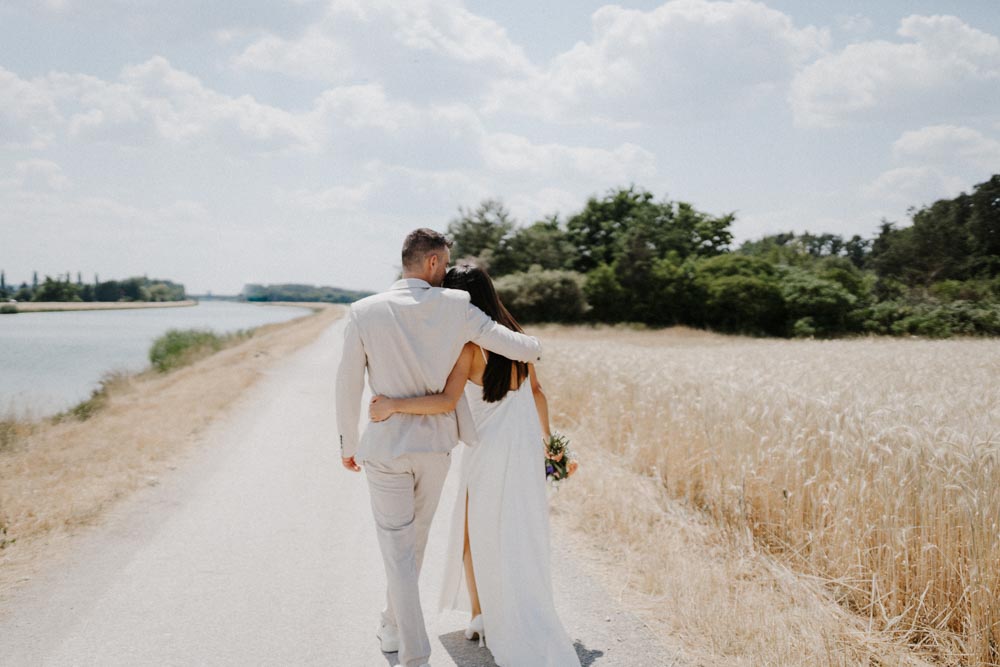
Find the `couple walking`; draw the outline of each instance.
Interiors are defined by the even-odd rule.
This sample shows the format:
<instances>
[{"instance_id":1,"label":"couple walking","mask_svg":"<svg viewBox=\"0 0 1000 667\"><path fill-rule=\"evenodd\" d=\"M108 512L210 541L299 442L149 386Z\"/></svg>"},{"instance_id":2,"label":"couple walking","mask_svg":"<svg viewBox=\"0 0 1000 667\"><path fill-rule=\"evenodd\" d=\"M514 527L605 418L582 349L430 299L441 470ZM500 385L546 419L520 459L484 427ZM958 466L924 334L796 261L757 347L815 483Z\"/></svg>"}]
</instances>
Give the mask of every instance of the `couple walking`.
<instances>
[{"instance_id":1,"label":"couple walking","mask_svg":"<svg viewBox=\"0 0 1000 667\"><path fill-rule=\"evenodd\" d=\"M561 667L580 664L571 641L556 615L552 593L543 437L549 434L547 407L533 364L541 359L539 341L524 334L500 302L486 272L469 264L449 269L451 244L443 235L428 229L416 229L406 237L402 251L403 275L389 290L354 303L347 319L342 360L336 377L337 416L344 467L354 472L365 470L387 581L387 597L377 634L383 652L397 652L401 667L427 667L431 650L420 603L418 580L430 526L450 464L450 451L460 440L471 446L463 458L459 496L454 503L441 607L464 609L463 582L473 614L465 637L485 642L500 667ZM369 406L369 423L359 438L359 424L365 371L374 396Z\"/></svg>"}]
</instances>

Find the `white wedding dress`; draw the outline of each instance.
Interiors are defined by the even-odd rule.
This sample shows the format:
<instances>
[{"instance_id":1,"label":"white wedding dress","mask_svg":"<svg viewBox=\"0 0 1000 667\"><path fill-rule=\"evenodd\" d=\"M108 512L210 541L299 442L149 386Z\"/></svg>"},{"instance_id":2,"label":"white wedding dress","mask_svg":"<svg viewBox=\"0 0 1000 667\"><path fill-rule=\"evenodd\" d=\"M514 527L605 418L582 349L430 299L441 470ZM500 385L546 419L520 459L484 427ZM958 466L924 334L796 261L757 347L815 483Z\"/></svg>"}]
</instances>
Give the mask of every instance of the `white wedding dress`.
<instances>
[{"instance_id":1,"label":"white wedding dress","mask_svg":"<svg viewBox=\"0 0 1000 667\"><path fill-rule=\"evenodd\" d=\"M468 490L468 527L474 570L482 611L486 644L499 667L579 667L580 663L572 641L559 620L554 606L551 575L548 503L545 478L543 437L529 379L525 380L518 389L509 391L501 401L490 403L483 401L481 386L468 382L465 389L479 435L479 444L463 451L460 472L459 491L452 516L441 602L442 609L470 610L463 563L465 495Z\"/></svg>"}]
</instances>

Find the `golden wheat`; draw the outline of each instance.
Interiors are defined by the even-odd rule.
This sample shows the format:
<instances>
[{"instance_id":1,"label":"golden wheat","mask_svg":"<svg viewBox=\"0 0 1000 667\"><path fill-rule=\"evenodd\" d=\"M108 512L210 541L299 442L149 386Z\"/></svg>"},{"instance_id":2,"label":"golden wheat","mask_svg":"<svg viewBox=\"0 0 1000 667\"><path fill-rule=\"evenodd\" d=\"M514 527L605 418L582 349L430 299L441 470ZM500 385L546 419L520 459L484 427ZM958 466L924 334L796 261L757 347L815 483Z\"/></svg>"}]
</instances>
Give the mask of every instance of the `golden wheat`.
<instances>
[{"instance_id":1,"label":"golden wheat","mask_svg":"<svg viewBox=\"0 0 1000 667\"><path fill-rule=\"evenodd\" d=\"M928 652L946 664L998 664L1000 653L1000 342L989 340L938 341L873 339L830 341L755 340L679 332L547 327L537 330L547 345L543 379L554 408L554 421L572 434L577 443L623 461L635 472L658 479L665 496L678 498L728 529L749 534L753 542L797 570L818 579L871 633ZM668 575L646 582L647 591L655 594ZM600 530L633 530L609 520Z\"/></svg>"}]
</instances>

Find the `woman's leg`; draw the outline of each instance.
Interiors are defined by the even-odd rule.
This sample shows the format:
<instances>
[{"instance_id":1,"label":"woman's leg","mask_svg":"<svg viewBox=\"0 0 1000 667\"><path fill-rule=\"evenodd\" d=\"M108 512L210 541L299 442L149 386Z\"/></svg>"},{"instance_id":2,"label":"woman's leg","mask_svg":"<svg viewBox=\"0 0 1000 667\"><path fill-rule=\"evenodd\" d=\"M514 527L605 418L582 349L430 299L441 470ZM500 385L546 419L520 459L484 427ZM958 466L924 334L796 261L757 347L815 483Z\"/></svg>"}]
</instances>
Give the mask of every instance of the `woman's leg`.
<instances>
[{"instance_id":1,"label":"woman's leg","mask_svg":"<svg viewBox=\"0 0 1000 667\"><path fill-rule=\"evenodd\" d=\"M477 589L473 565L469 535L468 524L468 490L466 496L465 521L463 560L465 569L465 574L469 592L473 618L481 613L480 602Z\"/></svg>"}]
</instances>

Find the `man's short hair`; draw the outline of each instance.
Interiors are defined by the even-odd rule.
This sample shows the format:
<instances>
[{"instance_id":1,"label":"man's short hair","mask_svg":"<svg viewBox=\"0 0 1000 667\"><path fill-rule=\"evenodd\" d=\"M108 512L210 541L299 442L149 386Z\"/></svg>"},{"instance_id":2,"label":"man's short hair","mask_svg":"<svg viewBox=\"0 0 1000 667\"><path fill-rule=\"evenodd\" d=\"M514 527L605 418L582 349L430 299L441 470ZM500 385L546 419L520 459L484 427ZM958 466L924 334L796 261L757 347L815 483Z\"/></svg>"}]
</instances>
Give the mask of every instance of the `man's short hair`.
<instances>
[{"instance_id":1,"label":"man's short hair","mask_svg":"<svg viewBox=\"0 0 1000 667\"><path fill-rule=\"evenodd\" d=\"M404 267L416 267L420 265L427 254L452 246L452 241L439 232L426 228L419 228L409 233L404 241L402 249L402 263Z\"/></svg>"}]
</instances>

